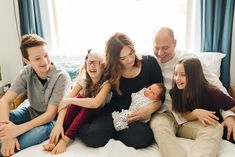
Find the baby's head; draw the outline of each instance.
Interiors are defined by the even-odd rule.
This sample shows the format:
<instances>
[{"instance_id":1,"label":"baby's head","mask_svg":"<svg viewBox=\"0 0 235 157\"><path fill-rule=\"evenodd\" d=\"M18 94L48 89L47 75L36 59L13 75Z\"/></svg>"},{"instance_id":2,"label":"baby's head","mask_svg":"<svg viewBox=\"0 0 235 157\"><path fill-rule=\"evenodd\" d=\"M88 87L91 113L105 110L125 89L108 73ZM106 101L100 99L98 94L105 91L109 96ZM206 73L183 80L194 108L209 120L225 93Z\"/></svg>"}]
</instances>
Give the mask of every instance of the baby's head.
<instances>
[{"instance_id":1,"label":"baby's head","mask_svg":"<svg viewBox=\"0 0 235 157\"><path fill-rule=\"evenodd\" d=\"M152 100L161 100L159 99L163 100L164 98L166 89L165 88L163 84L161 83L155 83L151 85L145 89L144 94L145 96Z\"/></svg>"}]
</instances>

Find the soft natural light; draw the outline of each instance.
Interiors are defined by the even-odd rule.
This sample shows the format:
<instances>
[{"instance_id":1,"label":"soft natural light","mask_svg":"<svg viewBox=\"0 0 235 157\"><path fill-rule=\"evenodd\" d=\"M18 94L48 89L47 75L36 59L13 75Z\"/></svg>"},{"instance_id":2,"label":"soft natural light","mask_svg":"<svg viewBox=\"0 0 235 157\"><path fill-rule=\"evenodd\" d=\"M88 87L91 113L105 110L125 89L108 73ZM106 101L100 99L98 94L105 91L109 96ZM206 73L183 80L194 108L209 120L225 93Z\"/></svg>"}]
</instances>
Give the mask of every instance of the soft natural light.
<instances>
[{"instance_id":1,"label":"soft natural light","mask_svg":"<svg viewBox=\"0 0 235 157\"><path fill-rule=\"evenodd\" d=\"M133 0L69 0L71 1L63 0L56 0L54 3L55 12L54 13L55 17L54 21L56 26L54 30L56 39L50 39L57 41L57 46L53 48L53 52L55 52L59 55L84 55L88 49L93 48L103 52L106 40L113 34L116 32L121 32L125 33L134 41L137 52L144 54L152 52L152 40L153 32L163 26L169 26L175 31L175 35L178 40L178 47L185 49L186 17L186 6L187 0Z\"/></svg>"}]
</instances>

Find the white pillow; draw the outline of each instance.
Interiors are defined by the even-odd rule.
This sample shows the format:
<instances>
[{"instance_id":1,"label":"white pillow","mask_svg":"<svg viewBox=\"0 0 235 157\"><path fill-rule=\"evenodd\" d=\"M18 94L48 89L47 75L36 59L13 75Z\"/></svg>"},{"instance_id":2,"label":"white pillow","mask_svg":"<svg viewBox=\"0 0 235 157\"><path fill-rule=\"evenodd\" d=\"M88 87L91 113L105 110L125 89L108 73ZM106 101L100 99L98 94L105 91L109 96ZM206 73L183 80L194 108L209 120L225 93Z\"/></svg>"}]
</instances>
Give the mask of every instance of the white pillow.
<instances>
[{"instance_id":1,"label":"white pillow","mask_svg":"<svg viewBox=\"0 0 235 157\"><path fill-rule=\"evenodd\" d=\"M220 68L222 59L226 56L226 55L219 52L201 52L199 53L194 53L197 55L201 62L202 66L206 66L207 68L208 69L215 74L216 74L216 76L220 77Z\"/></svg>"}]
</instances>

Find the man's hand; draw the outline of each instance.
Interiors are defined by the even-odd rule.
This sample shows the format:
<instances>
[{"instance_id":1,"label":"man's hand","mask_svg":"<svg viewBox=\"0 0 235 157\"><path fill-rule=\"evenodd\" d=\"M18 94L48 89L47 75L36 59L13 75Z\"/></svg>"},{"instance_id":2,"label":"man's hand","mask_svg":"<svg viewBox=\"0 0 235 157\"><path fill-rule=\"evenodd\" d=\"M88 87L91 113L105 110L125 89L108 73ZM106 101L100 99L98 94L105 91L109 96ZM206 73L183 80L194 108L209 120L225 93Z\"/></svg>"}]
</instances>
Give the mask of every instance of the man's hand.
<instances>
[{"instance_id":1,"label":"man's hand","mask_svg":"<svg viewBox=\"0 0 235 157\"><path fill-rule=\"evenodd\" d=\"M6 139L14 138L18 136L19 134L20 136L20 130L18 126L19 125L16 125L10 121L8 121L3 123L2 123L0 127L0 138L1 140Z\"/></svg>"},{"instance_id":2,"label":"man's hand","mask_svg":"<svg viewBox=\"0 0 235 157\"><path fill-rule=\"evenodd\" d=\"M232 134L234 141L235 139L235 117L233 116L229 116L225 118L222 124L224 127L227 127L227 135L226 136L227 140L229 140Z\"/></svg>"},{"instance_id":3,"label":"man's hand","mask_svg":"<svg viewBox=\"0 0 235 157\"><path fill-rule=\"evenodd\" d=\"M20 150L20 145L17 139L18 138L11 138L13 139L2 140L1 154L4 156L12 156L15 152L15 148L18 150Z\"/></svg>"}]
</instances>

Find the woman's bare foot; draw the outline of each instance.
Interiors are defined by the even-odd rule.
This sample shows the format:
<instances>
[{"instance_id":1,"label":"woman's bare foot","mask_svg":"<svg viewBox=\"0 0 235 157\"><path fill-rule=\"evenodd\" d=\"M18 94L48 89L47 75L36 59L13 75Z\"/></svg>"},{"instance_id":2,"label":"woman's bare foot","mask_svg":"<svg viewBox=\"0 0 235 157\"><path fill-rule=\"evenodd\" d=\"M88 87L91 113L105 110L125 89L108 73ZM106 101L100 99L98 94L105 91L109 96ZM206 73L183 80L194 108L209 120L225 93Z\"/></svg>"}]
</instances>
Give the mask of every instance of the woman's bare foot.
<instances>
[{"instance_id":1,"label":"woman's bare foot","mask_svg":"<svg viewBox=\"0 0 235 157\"><path fill-rule=\"evenodd\" d=\"M56 145L53 143L50 143L43 145L44 150L47 151L52 151L54 149Z\"/></svg>"},{"instance_id":2,"label":"woman's bare foot","mask_svg":"<svg viewBox=\"0 0 235 157\"><path fill-rule=\"evenodd\" d=\"M66 136L65 137L60 139L58 143L54 148L52 151L52 154L58 154L62 153L66 151L67 146L71 140L71 139Z\"/></svg>"}]
</instances>

